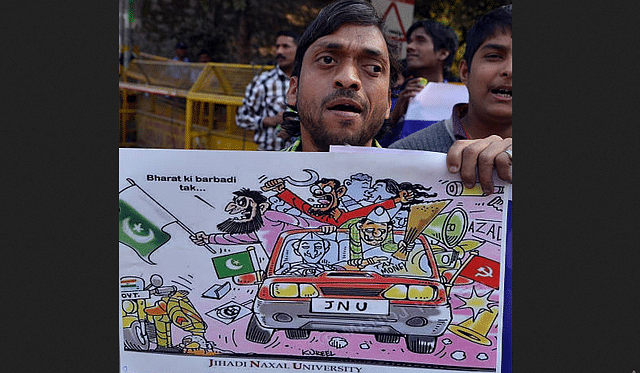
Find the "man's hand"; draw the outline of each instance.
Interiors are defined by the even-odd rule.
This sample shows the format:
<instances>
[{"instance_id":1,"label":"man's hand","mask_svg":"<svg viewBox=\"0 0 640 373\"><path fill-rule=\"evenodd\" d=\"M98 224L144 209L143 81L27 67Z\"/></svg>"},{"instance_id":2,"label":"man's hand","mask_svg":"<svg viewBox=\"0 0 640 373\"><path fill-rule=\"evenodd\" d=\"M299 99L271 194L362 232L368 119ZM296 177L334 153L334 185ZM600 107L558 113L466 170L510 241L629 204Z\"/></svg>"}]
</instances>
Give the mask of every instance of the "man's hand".
<instances>
[{"instance_id":1,"label":"man's hand","mask_svg":"<svg viewBox=\"0 0 640 373\"><path fill-rule=\"evenodd\" d=\"M193 235L189 236L193 243L200 246L206 245L208 242L208 235L201 231L199 232L198 232Z\"/></svg>"},{"instance_id":2,"label":"man's hand","mask_svg":"<svg viewBox=\"0 0 640 373\"><path fill-rule=\"evenodd\" d=\"M280 129L282 130L278 131L277 136L278 137L286 141L288 139L292 136L284 130Z\"/></svg>"},{"instance_id":3,"label":"man's hand","mask_svg":"<svg viewBox=\"0 0 640 373\"><path fill-rule=\"evenodd\" d=\"M397 203L401 203L405 204L410 202L414 199L414 195L413 191L409 190L402 190L398 192L398 196L393 200Z\"/></svg>"},{"instance_id":4,"label":"man's hand","mask_svg":"<svg viewBox=\"0 0 640 373\"><path fill-rule=\"evenodd\" d=\"M262 122L263 127L275 127L279 124L283 122L283 115L284 111L280 111L280 112L275 115L276 116L265 117Z\"/></svg>"},{"instance_id":5,"label":"man's hand","mask_svg":"<svg viewBox=\"0 0 640 373\"><path fill-rule=\"evenodd\" d=\"M399 119L403 115L406 113L410 99L416 96L425 86L422 81L420 77L411 77L407 82L404 89L398 94L398 98L395 105L390 117L391 122L395 124Z\"/></svg>"},{"instance_id":6,"label":"man's hand","mask_svg":"<svg viewBox=\"0 0 640 373\"><path fill-rule=\"evenodd\" d=\"M337 227L332 225L324 225L319 227L321 231L322 234L329 234L334 233L337 229Z\"/></svg>"},{"instance_id":7,"label":"man's hand","mask_svg":"<svg viewBox=\"0 0 640 373\"><path fill-rule=\"evenodd\" d=\"M512 161L510 155L504 151L512 149L512 138L502 138L496 135L492 135L486 138L474 140L457 140L448 151L446 161L448 169L453 173L460 172L460 176L466 188L472 188L475 184L477 179L480 182L483 192L488 195L494 192L493 177L493 170L495 169L499 178L512 183L512 170L511 172Z\"/></svg>"},{"instance_id":8,"label":"man's hand","mask_svg":"<svg viewBox=\"0 0 640 373\"><path fill-rule=\"evenodd\" d=\"M277 179L272 179L267 181L261 188L264 191L268 191L273 190L279 193L285 190L285 184L284 179L280 178L275 178Z\"/></svg>"}]
</instances>

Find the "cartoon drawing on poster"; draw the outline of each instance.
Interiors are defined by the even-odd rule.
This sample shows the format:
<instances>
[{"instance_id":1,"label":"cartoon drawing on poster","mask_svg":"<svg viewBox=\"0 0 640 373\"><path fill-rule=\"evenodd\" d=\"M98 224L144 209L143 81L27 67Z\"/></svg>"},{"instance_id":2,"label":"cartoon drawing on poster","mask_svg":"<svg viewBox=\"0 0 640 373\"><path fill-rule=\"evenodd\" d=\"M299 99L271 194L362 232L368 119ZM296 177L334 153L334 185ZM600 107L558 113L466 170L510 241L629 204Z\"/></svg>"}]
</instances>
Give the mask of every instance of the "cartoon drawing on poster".
<instances>
[{"instance_id":1,"label":"cartoon drawing on poster","mask_svg":"<svg viewBox=\"0 0 640 373\"><path fill-rule=\"evenodd\" d=\"M259 355L277 362L321 357L328 362L371 364L449 370L453 368L498 371L500 363L501 298L500 279L505 216L504 195L507 186L497 183L493 194L486 196L479 187L469 189L442 167L429 173L404 170L402 165L425 171L423 158L391 156L375 158L354 154L266 154L251 152L215 152L121 149L119 209L121 341L122 357L130 367L140 352L184 357L205 356L211 365L224 364L218 359ZM348 166L335 161L349 158Z\"/></svg>"}]
</instances>

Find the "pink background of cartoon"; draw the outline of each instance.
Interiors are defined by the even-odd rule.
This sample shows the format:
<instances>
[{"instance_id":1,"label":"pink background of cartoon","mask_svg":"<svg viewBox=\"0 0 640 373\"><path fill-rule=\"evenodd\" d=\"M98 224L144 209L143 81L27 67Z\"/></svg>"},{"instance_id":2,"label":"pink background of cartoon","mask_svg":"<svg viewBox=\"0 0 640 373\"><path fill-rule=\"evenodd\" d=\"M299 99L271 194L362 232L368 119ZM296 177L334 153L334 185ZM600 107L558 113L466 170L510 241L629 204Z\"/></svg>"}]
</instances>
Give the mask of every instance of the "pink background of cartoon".
<instances>
[{"instance_id":1,"label":"pink background of cartoon","mask_svg":"<svg viewBox=\"0 0 640 373\"><path fill-rule=\"evenodd\" d=\"M444 154L431 153L401 156L393 155L310 153L306 154L218 151L214 152L137 149L120 149L120 190L129 185L125 178L132 179L193 231L218 232L216 224L229 217L223 209L233 196L232 192L243 187L259 190L262 180L289 175L305 179L304 168L314 168L321 176L343 180L358 172L369 174L373 179L392 178L399 182L408 181L429 187L439 195L434 199L449 198L445 190L447 182L458 179L444 169ZM253 353L304 359L303 351L355 359L393 361L459 367L494 368L499 364L498 350L501 316L500 312L485 336L491 341L491 346L483 346L465 339L448 330L438 339L435 351L431 354L417 354L407 350L404 338L397 344L378 343L372 335L313 331L308 340L289 340L282 331L276 331L269 343L263 345L246 341L244 336L250 313L228 324L210 316L217 308L231 302L250 308L258 286L237 286L229 279L218 279L211 265L211 258L216 256L205 249L192 243L187 232L176 224L170 224L164 230L172 236L169 241L150 255L151 260L158 264L152 266L142 261L132 249L119 243L120 276L139 276L147 283L151 274L158 273L164 278L164 285L175 285L180 289L187 289L191 300L208 325L205 337L221 350L237 354ZM485 197L457 197L443 212L459 206L467 212L471 223L475 222L476 232L467 232L466 238L486 240L478 249L481 256L501 262L501 248L505 229L500 227L500 235L495 234L507 215L487 203L497 195ZM500 302L500 292L478 283L454 287L450 299L453 316L452 325L461 323L475 314L462 299L471 298L473 288L475 296L488 298L497 307ZM197 187L203 191L193 192L180 191L178 182L146 182L146 174L165 175L237 176L237 184L200 183ZM221 299L204 298L200 295L215 284L222 284L231 282L231 291ZM173 326L172 333L173 344L178 344L187 333ZM478 221L494 221L493 233L479 227ZM308 196L308 188L288 186L302 197ZM225 250L219 245L210 245L222 255ZM134 360L135 352L127 353L123 357ZM207 201L210 206L195 198L194 194ZM226 253L237 249L231 246ZM487 311L480 311L477 318ZM265 192L266 197L274 193Z\"/></svg>"}]
</instances>

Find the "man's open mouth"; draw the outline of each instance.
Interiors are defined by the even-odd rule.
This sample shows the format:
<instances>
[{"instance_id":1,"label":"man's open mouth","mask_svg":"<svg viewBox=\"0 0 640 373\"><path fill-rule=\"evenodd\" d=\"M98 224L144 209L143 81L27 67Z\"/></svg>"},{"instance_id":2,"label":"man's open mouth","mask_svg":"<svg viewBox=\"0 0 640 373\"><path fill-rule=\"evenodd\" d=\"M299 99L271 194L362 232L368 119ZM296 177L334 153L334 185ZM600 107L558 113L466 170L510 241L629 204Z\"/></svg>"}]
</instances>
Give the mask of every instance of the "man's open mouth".
<instances>
[{"instance_id":1,"label":"man's open mouth","mask_svg":"<svg viewBox=\"0 0 640 373\"><path fill-rule=\"evenodd\" d=\"M362 113L362 108L357 104L356 103L343 101L339 101L328 106L327 110L337 111L352 112L358 114Z\"/></svg>"},{"instance_id":2,"label":"man's open mouth","mask_svg":"<svg viewBox=\"0 0 640 373\"><path fill-rule=\"evenodd\" d=\"M245 211L247 210L240 212L240 216L232 218L234 219L232 220L246 220L250 219L252 215L251 211Z\"/></svg>"},{"instance_id":3,"label":"man's open mouth","mask_svg":"<svg viewBox=\"0 0 640 373\"><path fill-rule=\"evenodd\" d=\"M318 209L322 209L326 208L331 205L331 200L326 198L322 198L324 199L318 199L317 201L318 203L313 205L312 207Z\"/></svg>"},{"instance_id":4,"label":"man's open mouth","mask_svg":"<svg viewBox=\"0 0 640 373\"><path fill-rule=\"evenodd\" d=\"M506 98L512 98L512 90L510 89L496 88L498 89L492 89L491 92L492 93L498 96L500 96Z\"/></svg>"}]
</instances>

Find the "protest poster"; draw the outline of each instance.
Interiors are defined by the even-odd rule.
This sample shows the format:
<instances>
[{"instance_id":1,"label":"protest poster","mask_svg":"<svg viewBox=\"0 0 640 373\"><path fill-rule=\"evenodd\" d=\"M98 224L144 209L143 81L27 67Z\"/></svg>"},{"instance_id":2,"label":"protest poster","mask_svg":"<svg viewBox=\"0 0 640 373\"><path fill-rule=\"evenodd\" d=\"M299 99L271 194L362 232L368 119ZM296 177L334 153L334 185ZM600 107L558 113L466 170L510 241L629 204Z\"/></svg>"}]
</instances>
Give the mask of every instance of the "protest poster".
<instances>
[{"instance_id":1,"label":"protest poster","mask_svg":"<svg viewBox=\"0 0 640 373\"><path fill-rule=\"evenodd\" d=\"M119 149L119 303L121 371L129 373L270 371L275 372L323 371L346 372L428 372L501 371L507 201L511 186L496 179L494 194L484 195L479 187L466 189L457 176L446 171L444 154L424 152L402 154L312 153L138 149Z\"/></svg>"}]
</instances>

